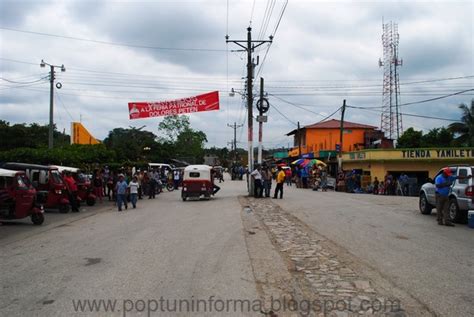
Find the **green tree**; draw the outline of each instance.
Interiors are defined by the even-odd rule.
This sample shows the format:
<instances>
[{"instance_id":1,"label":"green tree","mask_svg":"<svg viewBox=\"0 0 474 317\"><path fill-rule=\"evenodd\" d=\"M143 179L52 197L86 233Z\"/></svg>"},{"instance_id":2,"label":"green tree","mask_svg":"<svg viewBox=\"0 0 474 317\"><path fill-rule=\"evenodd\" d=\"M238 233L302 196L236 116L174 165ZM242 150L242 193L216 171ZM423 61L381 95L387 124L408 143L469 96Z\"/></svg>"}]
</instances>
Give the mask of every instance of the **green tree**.
<instances>
[{"instance_id":1,"label":"green tree","mask_svg":"<svg viewBox=\"0 0 474 317\"><path fill-rule=\"evenodd\" d=\"M137 161L145 159L147 155L151 154L150 151L158 151L161 145L156 140L156 135L148 131L144 131L134 128L128 129L120 128L116 128L109 132L108 137L104 140L104 144L110 149L115 150L118 160L128 160Z\"/></svg>"},{"instance_id":2,"label":"green tree","mask_svg":"<svg viewBox=\"0 0 474 317\"><path fill-rule=\"evenodd\" d=\"M470 108L468 105L464 104L459 105L459 109L461 109L462 113L460 122L455 122L449 125L448 128L455 136L455 141L458 145L471 147L474 146L474 98L471 102Z\"/></svg>"},{"instance_id":3,"label":"green tree","mask_svg":"<svg viewBox=\"0 0 474 317\"><path fill-rule=\"evenodd\" d=\"M422 131L413 130L415 129L411 127L404 131L404 132L400 137L397 142L397 147L400 148L416 148L421 146L422 132Z\"/></svg>"},{"instance_id":4,"label":"green tree","mask_svg":"<svg viewBox=\"0 0 474 317\"><path fill-rule=\"evenodd\" d=\"M189 128L187 128L178 135L174 146L176 155L180 158L188 161L191 163L202 163L205 153L204 146L207 141L207 137L205 133L201 131L197 131Z\"/></svg>"},{"instance_id":5,"label":"green tree","mask_svg":"<svg viewBox=\"0 0 474 317\"><path fill-rule=\"evenodd\" d=\"M8 150L21 147L34 148L47 147L48 141L49 125L40 125L35 123L28 125L23 123L10 125L10 123L0 119L0 140L3 140L0 144L0 150ZM69 135L60 132L56 130L56 126L54 126L54 144L59 147L70 144Z\"/></svg>"},{"instance_id":6,"label":"green tree","mask_svg":"<svg viewBox=\"0 0 474 317\"><path fill-rule=\"evenodd\" d=\"M446 128L444 127L440 127L442 128L435 128L430 130L429 132L422 136L421 141L421 147L448 147L452 145L453 139L453 133Z\"/></svg>"},{"instance_id":7,"label":"green tree","mask_svg":"<svg viewBox=\"0 0 474 317\"><path fill-rule=\"evenodd\" d=\"M175 142L180 134L187 130L191 129L189 117L185 115L173 115L164 117L163 121L158 124L158 130L164 134L165 136L163 139L167 141Z\"/></svg>"}]
</instances>

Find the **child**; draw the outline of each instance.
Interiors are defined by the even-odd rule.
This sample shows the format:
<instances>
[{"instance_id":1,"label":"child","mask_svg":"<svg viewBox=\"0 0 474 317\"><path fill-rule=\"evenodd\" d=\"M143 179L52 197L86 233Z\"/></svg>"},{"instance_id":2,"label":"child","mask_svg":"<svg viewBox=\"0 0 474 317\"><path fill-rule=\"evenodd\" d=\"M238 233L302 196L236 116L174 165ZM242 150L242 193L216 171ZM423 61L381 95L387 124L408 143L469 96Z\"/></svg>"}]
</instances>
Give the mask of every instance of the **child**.
<instances>
[{"instance_id":1,"label":"child","mask_svg":"<svg viewBox=\"0 0 474 317\"><path fill-rule=\"evenodd\" d=\"M385 189L384 181L380 181L379 187L378 190L378 194L383 195L386 193L384 191Z\"/></svg>"},{"instance_id":2,"label":"child","mask_svg":"<svg viewBox=\"0 0 474 317\"><path fill-rule=\"evenodd\" d=\"M136 206L138 195L138 186L139 188L138 180L137 176L134 176L132 180L129 184L128 186L130 194L130 200L134 209L136 208Z\"/></svg>"}]
</instances>

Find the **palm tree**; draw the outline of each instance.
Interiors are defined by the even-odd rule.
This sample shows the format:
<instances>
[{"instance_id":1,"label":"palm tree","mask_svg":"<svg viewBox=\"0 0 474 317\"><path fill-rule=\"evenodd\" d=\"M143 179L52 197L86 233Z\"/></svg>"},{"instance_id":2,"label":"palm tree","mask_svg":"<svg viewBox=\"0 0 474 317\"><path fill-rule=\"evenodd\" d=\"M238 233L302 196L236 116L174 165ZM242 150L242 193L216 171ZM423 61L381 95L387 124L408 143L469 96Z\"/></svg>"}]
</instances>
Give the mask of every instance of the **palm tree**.
<instances>
[{"instance_id":1,"label":"palm tree","mask_svg":"<svg viewBox=\"0 0 474 317\"><path fill-rule=\"evenodd\" d=\"M454 139L460 144L471 147L474 146L474 98L471 102L470 108L465 104L458 105L462 112L461 122L455 122L449 125L448 128L451 132L458 136Z\"/></svg>"}]
</instances>

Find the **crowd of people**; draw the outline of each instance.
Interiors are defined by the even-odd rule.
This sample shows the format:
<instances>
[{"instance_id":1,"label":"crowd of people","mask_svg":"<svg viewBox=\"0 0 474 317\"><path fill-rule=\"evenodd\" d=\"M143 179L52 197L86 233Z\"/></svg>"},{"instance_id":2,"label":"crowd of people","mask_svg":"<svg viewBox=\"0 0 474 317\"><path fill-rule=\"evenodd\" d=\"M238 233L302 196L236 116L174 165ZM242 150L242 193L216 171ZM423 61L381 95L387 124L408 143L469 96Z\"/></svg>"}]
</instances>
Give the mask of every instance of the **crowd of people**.
<instances>
[{"instance_id":1,"label":"crowd of people","mask_svg":"<svg viewBox=\"0 0 474 317\"><path fill-rule=\"evenodd\" d=\"M112 170L105 166L104 168L96 169L93 173L91 182L96 198L101 204L105 198L115 203L117 207L118 211L122 211L122 206L128 210L128 204L131 203L132 208L136 208L138 200L148 197L148 199L154 199L167 185L177 189L181 186L183 176L183 172L180 168L172 170L168 169L137 170L127 169ZM77 194L78 188L76 180L72 177L71 172L65 171L64 178L68 193L72 211L78 211L78 205Z\"/></svg>"},{"instance_id":2,"label":"crowd of people","mask_svg":"<svg viewBox=\"0 0 474 317\"><path fill-rule=\"evenodd\" d=\"M386 174L383 180L380 180L376 177L370 182L364 186L362 179L362 175L353 169L352 171L342 171L338 173L336 190L338 191L352 193L369 193L377 195L395 195L408 196L410 193L410 183L408 175L402 172L398 178L388 172Z\"/></svg>"},{"instance_id":3,"label":"crowd of people","mask_svg":"<svg viewBox=\"0 0 474 317\"><path fill-rule=\"evenodd\" d=\"M272 180L276 180L276 187L272 198L283 197L283 188L285 183L288 186L293 186L294 183L297 188L310 188L316 191L320 189L323 191L327 191L328 185L328 173L326 167L314 165L310 167L302 167L294 166L290 167L281 165L273 167L264 164L262 165L257 165L255 169L250 174L254 184L254 197L260 198L263 197L271 197L271 192Z\"/></svg>"}]
</instances>

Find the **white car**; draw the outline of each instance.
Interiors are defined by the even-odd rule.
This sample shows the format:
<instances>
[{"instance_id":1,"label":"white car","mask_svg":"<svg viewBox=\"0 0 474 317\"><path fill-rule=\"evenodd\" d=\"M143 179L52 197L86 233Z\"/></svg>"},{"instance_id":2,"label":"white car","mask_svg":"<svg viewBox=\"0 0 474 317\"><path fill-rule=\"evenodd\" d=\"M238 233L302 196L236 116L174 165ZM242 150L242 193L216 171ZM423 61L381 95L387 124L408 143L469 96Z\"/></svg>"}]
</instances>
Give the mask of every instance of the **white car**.
<instances>
[{"instance_id":1,"label":"white car","mask_svg":"<svg viewBox=\"0 0 474 317\"><path fill-rule=\"evenodd\" d=\"M474 196L473 177L462 179L458 179L454 181L450 189L449 200L449 212L451 221L461 223L466 223L468 211L474 209L474 202L473 200ZM434 182L437 176L442 173L442 168L434 178L432 182L425 183L420 189L419 202L419 209L422 214L431 214L433 208L436 208L436 188ZM449 166L453 176L474 176L474 166L464 165L456 165L454 166Z\"/></svg>"}]
</instances>

